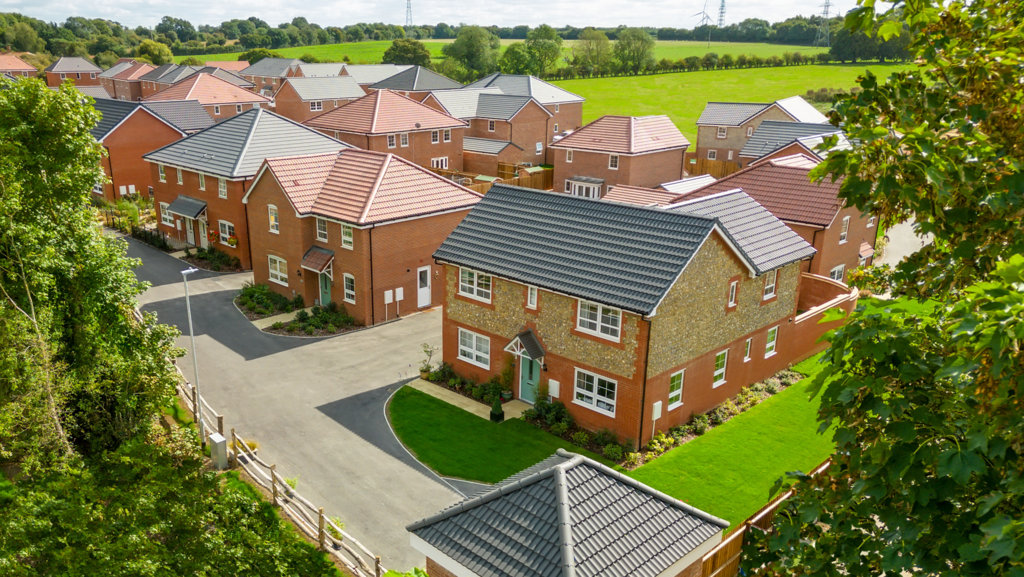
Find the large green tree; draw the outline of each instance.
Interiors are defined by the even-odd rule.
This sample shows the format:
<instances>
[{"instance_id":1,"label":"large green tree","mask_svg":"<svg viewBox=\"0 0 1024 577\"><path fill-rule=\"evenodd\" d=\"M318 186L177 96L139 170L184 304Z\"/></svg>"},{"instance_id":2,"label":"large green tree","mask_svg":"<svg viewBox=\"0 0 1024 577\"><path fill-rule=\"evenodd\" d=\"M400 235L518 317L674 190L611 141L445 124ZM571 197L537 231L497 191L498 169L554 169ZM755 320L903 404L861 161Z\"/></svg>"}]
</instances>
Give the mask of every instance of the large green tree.
<instances>
[{"instance_id":1,"label":"large green tree","mask_svg":"<svg viewBox=\"0 0 1024 577\"><path fill-rule=\"evenodd\" d=\"M431 60L431 55L429 49L421 42L415 39L409 38L401 38L393 41L391 46L386 50L383 56L382 62L401 65L416 65L425 67L429 67Z\"/></svg>"},{"instance_id":2,"label":"large green tree","mask_svg":"<svg viewBox=\"0 0 1024 577\"><path fill-rule=\"evenodd\" d=\"M517 42L507 46L499 61L499 67L502 73L509 74L524 75L533 74L536 69L536 62L532 56L530 51L526 44L521 42Z\"/></svg>"},{"instance_id":3,"label":"large green tree","mask_svg":"<svg viewBox=\"0 0 1024 577\"><path fill-rule=\"evenodd\" d=\"M500 51L500 39L485 28L477 26L465 26L460 28L458 35L455 41L442 47L442 52L447 57L452 58L468 70L475 79L497 71Z\"/></svg>"},{"instance_id":4,"label":"large green tree","mask_svg":"<svg viewBox=\"0 0 1024 577\"><path fill-rule=\"evenodd\" d=\"M535 63L534 67L538 74L544 75L552 71L561 57L563 40L556 30L545 24L528 31L526 45L532 58Z\"/></svg>"},{"instance_id":5,"label":"large green tree","mask_svg":"<svg viewBox=\"0 0 1024 577\"><path fill-rule=\"evenodd\" d=\"M161 43L148 39L141 42L135 51L135 56L148 59L151 63L158 66L163 64L172 63L174 58L172 51L169 47Z\"/></svg>"},{"instance_id":6,"label":"large green tree","mask_svg":"<svg viewBox=\"0 0 1024 577\"><path fill-rule=\"evenodd\" d=\"M795 496L778 514L775 534L750 533L744 566L762 575L873 575L1012 576L1024 574L1024 358L1024 222L1024 122L1021 45L1024 34L1024 4L988 0L942 4L925 1L894 5L914 36L910 47L921 66L880 80L869 73L860 80L861 92L841 98L830 117L857 146L831 153L814 174L819 178L844 177L839 196L862 210L879 215L886 226L914 219L920 232L934 234L934 241L899 264L893 274L874 274L897 294L907 295L880 312L860 311L831 337L827 368L820 375L822 389L821 430L835 426L836 451L829 471L813 479L796 473ZM851 32L878 30L885 40L904 28L894 13L878 14L867 0L846 17Z\"/></svg>"},{"instance_id":7,"label":"large green tree","mask_svg":"<svg viewBox=\"0 0 1024 577\"><path fill-rule=\"evenodd\" d=\"M653 67L655 61L654 54L655 40L649 33L639 28L628 28L619 32L613 49L615 57L623 71L635 74Z\"/></svg>"},{"instance_id":8,"label":"large green tree","mask_svg":"<svg viewBox=\"0 0 1024 577\"><path fill-rule=\"evenodd\" d=\"M577 41L572 46L572 64L583 74L587 76L606 73L610 71L612 59L612 45L604 31L588 28L579 34Z\"/></svg>"}]
</instances>

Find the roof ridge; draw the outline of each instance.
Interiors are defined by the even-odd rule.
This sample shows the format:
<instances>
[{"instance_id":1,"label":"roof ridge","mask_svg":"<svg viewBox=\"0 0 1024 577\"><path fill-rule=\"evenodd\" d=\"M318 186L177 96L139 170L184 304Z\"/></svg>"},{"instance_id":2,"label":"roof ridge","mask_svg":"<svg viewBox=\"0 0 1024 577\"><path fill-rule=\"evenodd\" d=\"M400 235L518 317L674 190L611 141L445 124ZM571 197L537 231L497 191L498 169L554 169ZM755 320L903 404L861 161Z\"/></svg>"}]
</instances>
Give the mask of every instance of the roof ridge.
<instances>
[{"instance_id":1,"label":"roof ridge","mask_svg":"<svg viewBox=\"0 0 1024 577\"><path fill-rule=\"evenodd\" d=\"M383 91L376 91L375 96L375 101L373 114L371 120L370 134L376 134L377 116L378 118L381 98L381 92L388 90L386 89Z\"/></svg>"},{"instance_id":2,"label":"roof ridge","mask_svg":"<svg viewBox=\"0 0 1024 577\"><path fill-rule=\"evenodd\" d=\"M235 177L238 170L247 152L258 125L262 118L264 110L259 107L253 115L255 116L245 140L245 144L239 153L231 170L231 177ZM233 118L237 118L240 116L236 116Z\"/></svg>"},{"instance_id":3,"label":"roof ridge","mask_svg":"<svg viewBox=\"0 0 1024 577\"><path fill-rule=\"evenodd\" d=\"M371 189L369 198L368 197L362 213L360 216L358 221L360 224L364 222L372 206L381 183L383 180L390 166L391 161L394 155L388 152L379 173Z\"/></svg>"},{"instance_id":4,"label":"roof ridge","mask_svg":"<svg viewBox=\"0 0 1024 577\"><path fill-rule=\"evenodd\" d=\"M558 528L560 539L560 551L563 577L575 577L575 563L572 530L572 521L567 482L566 471L582 463L582 456L574 455L567 461L553 466L556 497Z\"/></svg>"},{"instance_id":5,"label":"roof ridge","mask_svg":"<svg viewBox=\"0 0 1024 577\"><path fill-rule=\"evenodd\" d=\"M636 147L636 116L629 116L629 140L628 149L630 154L634 154Z\"/></svg>"}]
</instances>

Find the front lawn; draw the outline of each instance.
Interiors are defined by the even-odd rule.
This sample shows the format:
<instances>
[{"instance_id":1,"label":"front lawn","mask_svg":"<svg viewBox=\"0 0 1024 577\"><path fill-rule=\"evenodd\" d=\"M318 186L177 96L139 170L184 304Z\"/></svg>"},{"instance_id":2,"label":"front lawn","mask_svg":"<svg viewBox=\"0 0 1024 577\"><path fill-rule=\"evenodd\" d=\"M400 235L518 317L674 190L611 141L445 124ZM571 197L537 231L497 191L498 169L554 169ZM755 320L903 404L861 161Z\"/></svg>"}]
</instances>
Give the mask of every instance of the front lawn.
<instances>
[{"instance_id":1,"label":"front lawn","mask_svg":"<svg viewBox=\"0 0 1024 577\"><path fill-rule=\"evenodd\" d=\"M440 475L487 483L496 483L552 455L559 448L564 448L612 466L608 461L588 451L582 450L519 419L511 419L499 424L495 424L410 387L403 387L393 396L388 409L390 422L398 438L418 459Z\"/></svg>"},{"instance_id":2,"label":"front lawn","mask_svg":"<svg viewBox=\"0 0 1024 577\"><path fill-rule=\"evenodd\" d=\"M821 397L810 398L813 376L822 369L818 355L795 366L794 370L810 376L705 434L629 473L635 479L709 513L729 521L733 529L763 506L769 499L769 491L775 482L788 471L801 470L807 473L828 458L834 447L830 435L818 435L817 412Z\"/></svg>"}]
</instances>

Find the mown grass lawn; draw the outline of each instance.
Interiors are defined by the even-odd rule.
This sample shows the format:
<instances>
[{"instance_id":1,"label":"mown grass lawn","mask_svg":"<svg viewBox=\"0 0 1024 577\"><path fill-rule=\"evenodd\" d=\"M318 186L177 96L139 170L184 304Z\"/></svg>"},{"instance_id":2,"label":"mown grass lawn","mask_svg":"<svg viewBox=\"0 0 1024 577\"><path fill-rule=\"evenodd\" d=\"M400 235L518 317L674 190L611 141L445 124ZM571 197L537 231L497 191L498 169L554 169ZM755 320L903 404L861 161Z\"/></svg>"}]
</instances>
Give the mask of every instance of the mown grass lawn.
<instances>
[{"instance_id":1,"label":"mown grass lawn","mask_svg":"<svg viewBox=\"0 0 1024 577\"><path fill-rule=\"evenodd\" d=\"M800 470L808 472L828 458L834 447L830 433L818 435L817 412L821 397L810 398L813 376L822 369L818 355L795 366L795 370L809 376L791 387L684 445L629 473L631 477L709 513L729 521L733 529L759 509L769 500L769 492L775 482L788 471Z\"/></svg>"},{"instance_id":2,"label":"mown grass lawn","mask_svg":"<svg viewBox=\"0 0 1024 577\"><path fill-rule=\"evenodd\" d=\"M440 475L488 483L496 483L552 455L559 447L576 452L611 466L608 461L518 419L511 419L499 424L492 423L410 387L403 387L393 396L388 409L391 424L397 436L418 459Z\"/></svg>"}]
</instances>

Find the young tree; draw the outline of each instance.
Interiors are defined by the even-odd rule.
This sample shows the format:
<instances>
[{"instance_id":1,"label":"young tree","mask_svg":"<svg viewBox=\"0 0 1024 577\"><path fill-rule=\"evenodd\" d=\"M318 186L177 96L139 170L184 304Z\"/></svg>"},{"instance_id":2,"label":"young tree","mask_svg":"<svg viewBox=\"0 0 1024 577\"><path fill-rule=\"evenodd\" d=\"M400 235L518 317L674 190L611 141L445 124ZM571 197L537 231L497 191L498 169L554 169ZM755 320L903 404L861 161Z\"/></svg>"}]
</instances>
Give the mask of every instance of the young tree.
<instances>
[{"instance_id":1,"label":"young tree","mask_svg":"<svg viewBox=\"0 0 1024 577\"><path fill-rule=\"evenodd\" d=\"M446 56L454 59L467 69L475 79L496 71L500 50L500 39L489 31L479 26L463 26L459 31L457 39L452 43L444 46L442 52Z\"/></svg>"},{"instance_id":2,"label":"young tree","mask_svg":"<svg viewBox=\"0 0 1024 577\"><path fill-rule=\"evenodd\" d=\"M615 43L614 48L615 57L624 71L637 74L654 66L654 51L655 41L652 36L642 29L636 28L627 28L618 33L618 38Z\"/></svg>"},{"instance_id":3,"label":"young tree","mask_svg":"<svg viewBox=\"0 0 1024 577\"><path fill-rule=\"evenodd\" d=\"M385 51L382 62L387 63L406 65L415 65L429 67L431 60L431 56L429 51L423 43L417 40L409 38L393 40L391 46Z\"/></svg>"},{"instance_id":4,"label":"young tree","mask_svg":"<svg viewBox=\"0 0 1024 577\"><path fill-rule=\"evenodd\" d=\"M533 68L541 75L545 75L555 67L562 53L562 39L558 32L548 25L544 24L530 31L527 35L526 46L535 64Z\"/></svg>"},{"instance_id":5,"label":"young tree","mask_svg":"<svg viewBox=\"0 0 1024 577\"><path fill-rule=\"evenodd\" d=\"M527 45L521 42L517 42L506 47L505 51L499 60L499 67L501 71L506 74L528 75L533 74L535 70L536 62Z\"/></svg>"}]
</instances>

